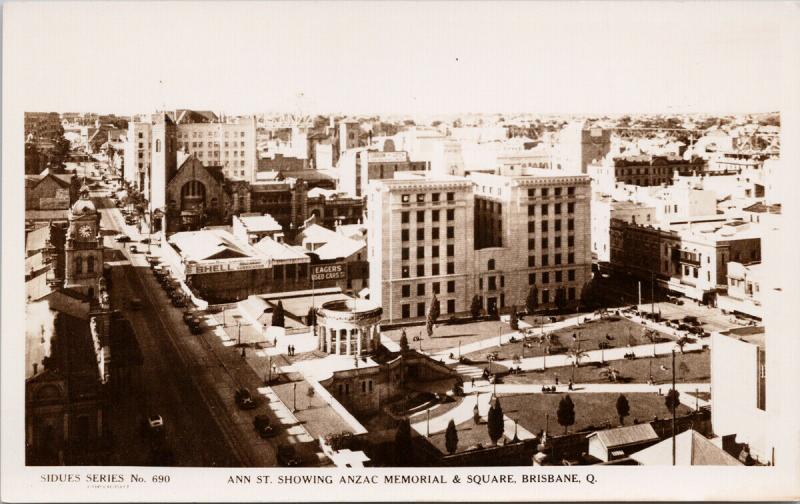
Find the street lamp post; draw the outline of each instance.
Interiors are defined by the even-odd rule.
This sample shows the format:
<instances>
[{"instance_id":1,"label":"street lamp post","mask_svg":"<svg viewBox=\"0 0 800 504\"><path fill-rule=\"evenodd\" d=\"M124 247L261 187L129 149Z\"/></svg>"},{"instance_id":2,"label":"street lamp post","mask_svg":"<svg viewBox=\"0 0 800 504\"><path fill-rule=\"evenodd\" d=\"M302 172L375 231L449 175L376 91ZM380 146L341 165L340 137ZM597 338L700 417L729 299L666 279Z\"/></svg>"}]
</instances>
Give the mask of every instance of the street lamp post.
<instances>
[{"instance_id":1,"label":"street lamp post","mask_svg":"<svg viewBox=\"0 0 800 504\"><path fill-rule=\"evenodd\" d=\"M293 385L293 412L295 412L297 411L296 404L296 391L297 385L296 381Z\"/></svg>"}]
</instances>

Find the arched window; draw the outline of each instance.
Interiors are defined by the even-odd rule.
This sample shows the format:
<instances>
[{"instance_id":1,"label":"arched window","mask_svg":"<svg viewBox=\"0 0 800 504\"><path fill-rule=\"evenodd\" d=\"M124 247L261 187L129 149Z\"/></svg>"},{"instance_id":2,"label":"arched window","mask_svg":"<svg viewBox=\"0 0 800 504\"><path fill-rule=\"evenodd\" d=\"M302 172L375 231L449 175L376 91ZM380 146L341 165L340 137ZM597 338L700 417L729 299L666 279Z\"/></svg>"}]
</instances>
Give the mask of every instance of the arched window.
<instances>
[{"instance_id":1,"label":"arched window","mask_svg":"<svg viewBox=\"0 0 800 504\"><path fill-rule=\"evenodd\" d=\"M490 271L495 269L495 260L493 259L489 259L487 268Z\"/></svg>"},{"instance_id":2,"label":"arched window","mask_svg":"<svg viewBox=\"0 0 800 504\"><path fill-rule=\"evenodd\" d=\"M77 257L76 260L75 265L76 269L76 273L80 274L83 273L83 258L81 257Z\"/></svg>"},{"instance_id":3,"label":"arched window","mask_svg":"<svg viewBox=\"0 0 800 504\"><path fill-rule=\"evenodd\" d=\"M88 273L94 273L95 261L95 260L94 256L89 256L87 259L87 269Z\"/></svg>"},{"instance_id":4,"label":"arched window","mask_svg":"<svg viewBox=\"0 0 800 504\"><path fill-rule=\"evenodd\" d=\"M161 144L160 139L156 139L156 149L155 147L156 152L160 152L161 150Z\"/></svg>"}]
</instances>

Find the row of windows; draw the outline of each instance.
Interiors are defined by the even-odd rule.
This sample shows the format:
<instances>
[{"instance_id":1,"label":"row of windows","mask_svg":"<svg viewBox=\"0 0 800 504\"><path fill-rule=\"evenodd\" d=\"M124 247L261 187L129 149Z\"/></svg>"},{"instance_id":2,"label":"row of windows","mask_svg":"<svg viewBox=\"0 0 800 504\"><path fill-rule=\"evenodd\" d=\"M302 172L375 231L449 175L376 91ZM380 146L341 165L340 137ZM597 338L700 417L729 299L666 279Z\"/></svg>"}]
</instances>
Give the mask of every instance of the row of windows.
<instances>
[{"instance_id":1,"label":"row of windows","mask_svg":"<svg viewBox=\"0 0 800 504\"><path fill-rule=\"evenodd\" d=\"M229 134L232 134L233 138L237 137L237 132L239 137L244 138L245 136L245 131L235 132L225 131L224 134L225 138L229 138ZM192 131L191 138L202 138L203 136L202 131ZM179 133L177 135L178 138L189 138L188 132ZM217 135L217 131L207 131L207 137L214 137Z\"/></svg>"},{"instance_id":2,"label":"row of windows","mask_svg":"<svg viewBox=\"0 0 800 504\"><path fill-rule=\"evenodd\" d=\"M562 247L562 236L556 236L553 243L555 248L558 249ZM548 249L549 245L549 239L545 236L540 239L542 249ZM567 247L574 247L574 235L568 235L567 238ZM528 249L531 250L535 249L536 240L533 238L529 238L528 243Z\"/></svg>"},{"instance_id":3,"label":"row of windows","mask_svg":"<svg viewBox=\"0 0 800 504\"><path fill-rule=\"evenodd\" d=\"M445 309L445 313L448 314L455 313L455 299L447 299L443 304ZM416 317L424 317L426 314L426 302L417 302L416 305ZM411 318L411 304L401 304L401 318Z\"/></svg>"},{"instance_id":4,"label":"row of windows","mask_svg":"<svg viewBox=\"0 0 800 504\"><path fill-rule=\"evenodd\" d=\"M415 199L416 197L416 202L421 203L427 201L426 197L426 193L417 193ZM441 193L430 193L431 199L429 200L435 203L440 201ZM411 194L401 194L401 201L404 203L411 203ZM451 202L455 201L455 192L446 192L446 201Z\"/></svg>"},{"instance_id":5,"label":"row of windows","mask_svg":"<svg viewBox=\"0 0 800 504\"><path fill-rule=\"evenodd\" d=\"M425 222L425 210L421 210L416 212L416 222L421 223ZM401 214L401 223L406 224L410 222L410 212L404 210ZM431 210L431 219L434 223L440 221L440 210ZM446 218L449 222L455 219L454 209L448 209L446 212Z\"/></svg>"},{"instance_id":6,"label":"row of windows","mask_svg":"<svg viewBox=\"0 0 800 504\"><path fill-rule=\"evenodd\" d=\"M430 257L434 258L438 258L440 255L440 245L432 245L431 248ZM409 260L410 252L410 247L402 247L401 252L401 256L402 260ZM425 246L418 246L416 250L416 258L421 259L425 257ZM449 243L446 247L446 251L447 257L454 257L454 245Z\"/></svg>"},{"instance_id":7,"label":"row of windows","mask_svg":"<svg viewBox=\"0 0 800 504\"><path fill-rule=\"evenodd\" d=\"M361 380L361 393L373 392L373 380ZM338 384L338 391L340 396L345 395L349 395L351 391L349 382L344 384Z\"/></svg>"},{"instance_id":8,"label":"row of windows","mask_svg":"<svg viewBox=\"0 0 800 504\"><path fill-rule=\"evenodd\" d=\"M528 222L528 233L536 233L536 221L533 220ZM549 229L549 221L541 221L540 229L542 233L547 233ZM561 231L562 227L562 220L554 220L553 223L554 231ZM567 222L567 231L574 231L575 224L574 219L570 218Z\"/></svg>"},{"instance_id":9,"label":"row of windows","mask_svg":"<svg viewBox=\"0 0 800 504\"><path fill-rule=\"evenodd\" d=\"M542 289L540 292L540 298L539 302L543 304L547 304L547 303L551 302L550 290L546 289ZM574 301L576 298L576 290L573 286L566 289L567 301ZM555 300L555 296L553 296L553 300Z\"/></svg>"},{"instance_id":10,"label":"row of windows","mask_svg":"<svg viewBox=\"0 0 800 504\"><path fill-rule=\"evenodd\" d=\"M87 273L94 273L95 269L95 256L89 256L86 261L87 269ZM83 257L78 256L75 260L75 269L77 274L83 274L83 263L84 265Z\"/></svg>"},{"instance_id":11,"label":"row of windows","mask_svg":"<svg viewBox=\"0 0 800 504\"><path fill-rule=\"evenodd\" d=\"M538 205L541 209L541 215L549 215L549 210L550 204L541 204L543 205ZM562 213L562 203L554 203L553 206L554 210L554 214L559 215ZM572 201L567 204L567 214L574 214L575 205ZM537 205L532 204L528 206L528 216L534 216Z\"/></svg>"},{"instance_id":12,"label":"row of windows","mask_svg":"<svg viewBox=\"0 0 800 504\"><path fill-rule=\"evenodd\" d=\"M415 269L417 278L426 276L425 271L425 264L418 264ZM401 268L401 278L410 278L411 267L407 265L403 265ZM434 276L440 275L440 267L439 263L433 263L431 266L431 275ZM455 264L449 261L446 265L446 274L455 274Z\"/></svg>"},{"instance_id":13,"label":"row of windows","mask_svg":"<svg viewBox=\"0 0 800 504\"><path fill-rule=\"evenodd\" d=\"M550 258L549 254L542 254L540 267L546 267L550 265ZM555 253L553 265L562 265L563 256L561 253ZM574 264L575 260L574 253L567 253L567 260L566 264ZM535 256L532 255L528 257L528 267L536 267Z\"/></svg>"},{"instance_id":14,"label":"row of windows","mask_svg":"<svg viewBox=\"0 0 800 504\"><path fill-rule=\"evenodd\" d=\"M545 187L540 189L539 190L539 195L536 194L537 190L536 188L528 188L528 197L531 198L538 196L543 197L549 197L551 188ZM559 187L555 187L552 194L557 197L563 195L563 188ZM566 195L575 195L575 187L567 187Z\"/></svg>"},{"instance_id":15,"label":"row of windows","mask_svg":"<svg viewBox=\"0 0 800 504\"><path fill-rule=\"evenodd\" d=\"M558 270L551 272L540 272L540 279L542 284L550 284L550 274L553 273L554 283L561 283L563 280L563 270ZM576 270L572 269L567 270L567 281L575 281L576 277ZM533 273L529 273L528 278L529 285L533 285L537 284L537 275L534 271Z\"/></svg>"},{"instance_id":16,"label":"row of windows","mask_svg":"<svg viewBox=\"0 0 800 504\"><path fill-rule=\"evenodd\" d=\"M405 284L401 286L401 297L406 298L411 296L411 284ZM426 283L416 284L416 296L422 296L426 295ZM431 289L433 294L440 294L440 282L431 282ZM455 293L455 281L453 280L447 282L446 286L447 290L447 293Z\"/></svg>"},{"instance_id":17,"label":"row of windows","mask_svg":"<svg viewBox=\"0 0 800 504\"><path fill-rule=\"evenodd\" d=\"M431 239L435 240L440 239L440 227L431 227ZM425 228L416 228L416 237L417 241L423 241L425 238ZM401 229L401 241L405 242L410 240L410 229ZM446 226L446 238L450 239L454 238L454 226Z\"/></svg>"},{"instance_id":18,"label":"row of windows","mask_svg":"<svg viewBox=\"0 0 800 504\"><path fill-rule=\"evenodd\" d=\"M197 147L202 148L206 146L210 148L220 148L220 142L214 141L205 142L201 141L194 141L190 143L192 147ZM245 142L227 142L228 141L224 142L224 148L234 147L232 148L241 147L245 147ZM186 141L181 143L188 148L190 142Z\"/></svg>"}]
</instances>

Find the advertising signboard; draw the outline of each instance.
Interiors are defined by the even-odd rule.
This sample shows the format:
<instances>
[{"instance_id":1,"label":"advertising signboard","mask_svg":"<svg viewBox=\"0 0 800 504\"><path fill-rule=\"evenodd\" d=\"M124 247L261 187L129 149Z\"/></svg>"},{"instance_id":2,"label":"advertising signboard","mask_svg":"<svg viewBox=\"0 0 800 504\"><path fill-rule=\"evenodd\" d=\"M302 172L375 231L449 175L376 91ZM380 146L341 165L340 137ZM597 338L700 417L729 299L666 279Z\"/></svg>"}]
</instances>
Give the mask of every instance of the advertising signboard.
<instances>
[{"instance_id":1,"label":"advertising signboard","mask_svg":"<svg viewBox=\"0 0 800 504\"><path fill-rule=\"evenodd\" d=\"M345 265L341 263L337 263L335 264L315 265L311 266L311 280L314 282L330 280L343 280L347 278L347 271Z\"/></svg>"}]
</instances>

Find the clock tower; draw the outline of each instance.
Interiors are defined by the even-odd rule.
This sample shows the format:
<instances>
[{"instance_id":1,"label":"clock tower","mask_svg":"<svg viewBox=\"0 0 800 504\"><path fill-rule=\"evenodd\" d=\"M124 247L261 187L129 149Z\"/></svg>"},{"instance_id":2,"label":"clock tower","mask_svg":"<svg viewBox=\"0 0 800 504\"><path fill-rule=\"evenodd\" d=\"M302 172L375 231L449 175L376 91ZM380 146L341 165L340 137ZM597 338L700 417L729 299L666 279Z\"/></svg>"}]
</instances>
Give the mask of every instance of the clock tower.
<instances>
[{"instance_id":1,"label":"clock tower","mask_svg":"<svg viewBox=\"0 0 800 504\"><path fill-rule=\"evenodd\" d=\"M100 215L89 197L89 191L84 183L80 190L80 197L70 209L68 218L69 222L66 239L65 250L65 288L79 292L93 300L100 294L100 282L103 272L103 243L100 234Z\"/></svg>"}]
</instances>

